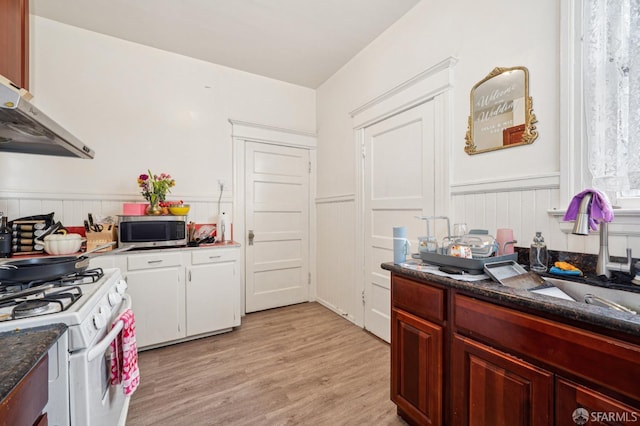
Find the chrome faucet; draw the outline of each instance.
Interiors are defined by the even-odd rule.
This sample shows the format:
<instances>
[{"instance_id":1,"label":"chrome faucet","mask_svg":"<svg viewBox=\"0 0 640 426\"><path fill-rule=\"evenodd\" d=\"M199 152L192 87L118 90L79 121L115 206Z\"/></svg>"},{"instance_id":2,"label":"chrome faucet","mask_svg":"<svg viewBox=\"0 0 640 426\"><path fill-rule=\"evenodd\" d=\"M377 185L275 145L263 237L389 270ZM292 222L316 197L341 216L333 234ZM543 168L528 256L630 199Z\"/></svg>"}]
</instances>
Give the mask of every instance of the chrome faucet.
<instances>
[{"instance_id":1,"label":"chrome faucet","mask_svg":"<svg viewBox=\"0 0 640 426\"><path fill-rule=\"evenodd\" d=\"M600 276L603 275L610 279L612 270L631 274L632 252L631 248L626 249L627 260L626 263L611 262L608 247L608 223L603 221L599 223L600 239L599 250L596 268L596 275ZM583 196L575 221L572 233L578 235L589 235L589 209L592 199L592 194L588 193Z\"/></svg>"}]
</instances>

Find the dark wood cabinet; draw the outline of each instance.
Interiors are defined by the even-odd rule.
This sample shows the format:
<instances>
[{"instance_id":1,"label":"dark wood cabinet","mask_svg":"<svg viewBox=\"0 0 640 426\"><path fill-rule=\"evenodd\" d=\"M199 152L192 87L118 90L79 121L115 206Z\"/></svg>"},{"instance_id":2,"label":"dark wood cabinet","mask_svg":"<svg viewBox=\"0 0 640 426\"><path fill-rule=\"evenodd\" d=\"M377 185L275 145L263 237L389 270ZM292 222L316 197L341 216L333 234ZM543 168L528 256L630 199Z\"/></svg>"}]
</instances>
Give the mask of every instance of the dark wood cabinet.
<instances>
[{"instance_id":1,"label":"dark wood cabinet","mask_svg":"<svg viewBox=\"0 0 640 426\"><path fill-rule=\"evenodd\" d=\"M618 425L636 425L640 423L640 412L637 407L633 407L613 398L563 378L558 378L556 386L556 424L561 425L578 424L576 417L581 415L589 420L591 424ZM582 409L582 412L578 412L577 409Z\"/></svg>"},{"instance_id":2,"label":"dark wood cabinet","mask_svg":"<svg viewBox=\"0 0 640 426\"><path fill-rule=\"evenodd\" d=\"M47 416L43 411L48 401L48 356L45 355L4 399L0 405L0 426L16 426L47 425Z\"/></svg>"},{"instance_id":3,"label":"dark wood cabinet","mask_svg":"<svg viewBox=\"0 0 640 426\"><path fill-rule=\"evenodd\" d=\"M392 289L391 334L391 398L397 405L399 414L414 424L437 425L443 424L443 346L444 290L425 286L401 277L396 277Z\"/></svg>"},{"instance_id":4,"label":"dark wood cabinet","mask_svg":"<svg viewBox=\"0 0 640 426\"><path fill-rule=\"evenodd\" d=\"M392 309L392 341L398 342L392 348L391 357L392 361L391 378L391 398L396 404L404 416L417 420L419 424L438 425L442 423L442 398L443 392L442 381L443 365L442 360L443 334L442 327L400 310Z\"/></svg>"},{"instance_id":5,"label":"dark wood cabinet","mask_svg":"<svg viewBox=\"0 0 640 426\"><path fill-rule=\"evenodd\" d=\"M29 85L29 0L0 0L0 74L12 81L16 85L27 90Z\"/></svg>"},{"instance_id":6,"label":"dark wood cabinet","mask_svg":"<svg viewBox=\"0 0 640 426\"><path fill-rule=\"evenodd\" d=\"M452 425L492 425L533 426L553 424L552 406L553 398L553 374L549 372L503 352L460 336L454 336L452 351L452 386L453 394L452 403Z\"/></svg>"},{"instance_id":7,"label":"dark wood cabinet","mask_svg":"<svg viewBox=\"0 0 640 426\"><path fill-rule=\"evenodd\" d=\"M635 335L627 338L619 333L613 338L607 330L591 326L587 329L553 316L537 315L535 311L524 312L506 303L478 297L466 291L435 282L410 278L393 272L391 282L392 307L391 330L391 398L397 405L398 413L412 425L576 425L573 416L579 408L590 416L588 424L640 424L640 346Z\"/></svg>"}]
</instances>

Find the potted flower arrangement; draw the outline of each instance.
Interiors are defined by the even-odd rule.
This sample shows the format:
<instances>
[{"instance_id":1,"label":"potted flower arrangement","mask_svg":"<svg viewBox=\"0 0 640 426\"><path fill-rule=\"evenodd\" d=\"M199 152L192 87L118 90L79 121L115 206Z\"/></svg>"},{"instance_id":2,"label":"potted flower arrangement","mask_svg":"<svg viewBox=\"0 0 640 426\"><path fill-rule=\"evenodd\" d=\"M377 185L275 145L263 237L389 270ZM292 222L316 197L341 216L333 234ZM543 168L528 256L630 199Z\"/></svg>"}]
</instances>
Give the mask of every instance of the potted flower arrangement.
<instances>
[{"instance_id":1,"label":"potted flower arrangement","mask_svg":"<svg viewBox=\"0 0 640 426\"><path fill-rule=\"evenodd\" d=\"M145 212L149 215L158 215L162 214L162 210L160 206L160 202L164 202L167 194L171 192L170 189L175 186L175 181L169 174L163 173L159 175L154 175L148 169L148 174L140 174L137 180L138 186L142 189L141 193L149 203L149 206Z\"/></svg>"}]
</instances>

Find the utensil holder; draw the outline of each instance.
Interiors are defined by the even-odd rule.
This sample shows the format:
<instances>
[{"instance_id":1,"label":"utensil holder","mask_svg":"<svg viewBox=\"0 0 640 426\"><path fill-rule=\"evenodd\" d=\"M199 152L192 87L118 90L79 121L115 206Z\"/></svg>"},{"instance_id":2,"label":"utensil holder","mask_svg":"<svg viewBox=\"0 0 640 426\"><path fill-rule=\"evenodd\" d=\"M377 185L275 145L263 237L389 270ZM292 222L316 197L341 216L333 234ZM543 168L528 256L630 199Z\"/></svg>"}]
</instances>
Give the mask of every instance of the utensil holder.
<instances>
[{"instance_id":1,"label":"utensil holder","mask_svg":"<svg viewBox=\"0 0 640 426\"><path fill-rule=\"evenodd\" d=\"M102 231L90 231L86 232L86 250L88 251L93 249L101 245L117 241L117 230L115 225L104 224ZM104 252L112 250L117 246L115 244L110 246L96 252Z\"/></svg>"}]
</instances>

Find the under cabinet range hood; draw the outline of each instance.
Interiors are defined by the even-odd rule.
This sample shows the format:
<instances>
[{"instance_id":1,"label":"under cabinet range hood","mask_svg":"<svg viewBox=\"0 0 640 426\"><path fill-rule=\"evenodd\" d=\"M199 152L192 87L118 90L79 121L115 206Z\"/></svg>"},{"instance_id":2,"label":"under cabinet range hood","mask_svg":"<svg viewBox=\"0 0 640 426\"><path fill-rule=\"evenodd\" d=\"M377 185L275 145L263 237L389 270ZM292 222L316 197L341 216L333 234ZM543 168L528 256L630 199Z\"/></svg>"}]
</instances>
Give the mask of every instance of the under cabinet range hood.
<instances>
[{"instance_id":1,"label":"under cabinet range hood","mask_svg":"<svg viewBox=\"0 0 640 426\"><path fill-rule=\"evenodd\" d=\"M0 151L81 158L94 158L95 152L29 102L25 95L21 95L20 89L0 75Z\"/></svg>"}]
</instances>

